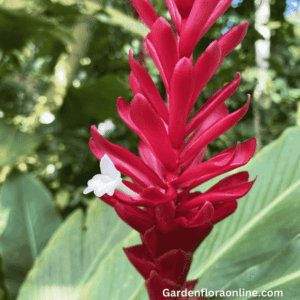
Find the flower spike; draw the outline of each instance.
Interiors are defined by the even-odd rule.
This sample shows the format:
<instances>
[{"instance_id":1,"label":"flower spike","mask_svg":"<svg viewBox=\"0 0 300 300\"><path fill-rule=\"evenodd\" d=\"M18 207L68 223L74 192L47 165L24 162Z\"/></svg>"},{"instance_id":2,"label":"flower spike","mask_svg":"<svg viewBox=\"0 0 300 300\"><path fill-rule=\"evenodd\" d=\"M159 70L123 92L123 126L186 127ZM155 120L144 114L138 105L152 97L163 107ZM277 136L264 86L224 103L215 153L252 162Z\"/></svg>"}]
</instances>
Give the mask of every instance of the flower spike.
<instances>
[{"instance_id":1,"label":"flower spike","mask_svg":"<svg viewBox=\"0 0 300 300\"><path fill-rule=\"evenodd\" d=\"M256 179L249 181L249 173L244 171L226 177L204 192L191 192L195 187L213 178L247 164L255 152L256 142L255 138L225 150L203 162L209 144L237 123L247 112L250 102L250 95L245 106L230 114L225 102L236 92L241 80L239 72L232 81L216 92L206 102L192 117L190 115L198 98L227 55L242 41L247 31L248 23L244 22L230 30L217 40L212 42L200 57L194 60L193 51L198 42L212 25L229 7L233 0L165 0L175 27L175 34L171 25L163 18L158 16L149 0L132 0L141 20L151 29L144 41L145 51L149 52L157 67L165 85L166 99L161 96L155 84L145 68L133 58L132 51L128 54L131 70L129 82L134 98L129 104L120 96L117 101L117 110L123 122L141 138L138 147L139 156L133 155L129 150L109 142L92 126L91 131L90 148L92 152L100 161L101 174L96 175L89 181L84 193L94 192L102 200L113 207L120 218L140 234L142 244L123 249L129 260L144 279L150 300L164 300L163 291L167 289L174 291L175 295L168 298L175 300L187 300L186 296L176 296L183 290L192 291L198 280L186 281L187 276L195 250L209 234L214 225L235 212L239 199L248 193ZM121 173L129 177L132 181L121 180ZM204 299L193 296L193 300Z\"/></svg>"}]
</instances>

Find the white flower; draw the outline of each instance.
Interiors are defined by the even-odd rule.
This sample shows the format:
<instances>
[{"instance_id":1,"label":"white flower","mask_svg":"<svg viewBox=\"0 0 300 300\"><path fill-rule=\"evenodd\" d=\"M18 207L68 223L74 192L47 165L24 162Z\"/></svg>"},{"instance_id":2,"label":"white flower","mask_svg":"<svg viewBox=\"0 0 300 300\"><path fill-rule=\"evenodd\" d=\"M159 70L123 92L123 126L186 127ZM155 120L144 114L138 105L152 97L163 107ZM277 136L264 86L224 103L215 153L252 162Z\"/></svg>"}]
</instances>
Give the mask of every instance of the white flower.
<instances>
[{"instance_id":1,"label":"white flower","mask_svg":"<svg viewBox=\"0 0 300 300\"><path fill-rule=\"evenodd\" d=\"M105 120L104 122L99 124L98 127L98 132L103 136L107 133L113 131L115 127L115 126L111 120L109 119Z\"/></svg>"},{"instance_id":2,"label":"white flower","mask_svg":"<svg viewBox=\"0 0 300 300\"><path fill-rule=\"evenodd\" d=\"M137 194L131 190L126 186L122 183L121 174L115 167L113 163L106 153L102 158L100 162L100 169L102 174L95 175L92 179L88 181L88 187L83 191L84 195L93 191L97 197L101 197L105 194L112 196L115 190L117 189L127 194L127 195L136 196Z\"/></svg>"}]
</instances>

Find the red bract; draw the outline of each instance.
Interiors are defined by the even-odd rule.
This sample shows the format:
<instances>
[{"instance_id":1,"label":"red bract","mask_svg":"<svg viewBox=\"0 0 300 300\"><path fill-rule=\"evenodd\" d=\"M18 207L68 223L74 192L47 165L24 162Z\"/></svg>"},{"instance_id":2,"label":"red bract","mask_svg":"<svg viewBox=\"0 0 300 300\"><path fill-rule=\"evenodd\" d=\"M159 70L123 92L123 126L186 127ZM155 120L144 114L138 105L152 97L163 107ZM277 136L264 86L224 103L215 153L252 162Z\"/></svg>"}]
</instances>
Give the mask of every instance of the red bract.
<instances>
[{"instance_id":1,"label":"red bract","mask_svg":"<svg viewBox=\"0 0 300 300\"><path fill-rule=\"evenodd\" d=\"M185 282L194 252L210 232L215 224L233 213L237 207L237 200L248 193L255 181L248 182L248 172L242 172L226 177L205 192L190 192L193 188L215 177L246 164L254 154L256 143L255 138L230 148L203 162L208 144L213 141L239 121L245 114L249 106L249 98L245 106L232 113L228 112L225 102L238 88L240 81L240 74L213 95L191 119L187 121L198 97L207 83L221 64L225 56L241 42L247 32L247 21L224 34L218 41L213 41L193 65L192 53L196 44L217 19L231 4L232 0L165 0L176 29L176 35L169 23L164 18L158 17L149 0L133 0L134 5L142 21L151 29L145 40L145 44L161 75L167 91L166 105L147 71L135 60L130 51L129 60L132 72L129 81L134 97L130 105L122 97L117 100L117 109L122 119L141 139L138 149L139 158L126 149L107 142L93 126L90 149L99 160L106 154L116 167L110 178L103 177L99 182L113 182L124 189L116 192L111 196L105 194L100 198L113 207L121 219L140 233L142 244L124 249L129 260L146 281L146 286L151 300L165 299L163 289L178 292L185 290L192 291L197 281ZM133 182L124 181L121 185L112 176L118 176L118 171L131 178ZM189 299L179 294L167 299ZM133 193L127 194L126 190L130 189Z\"/></svg>"}]
</instances>

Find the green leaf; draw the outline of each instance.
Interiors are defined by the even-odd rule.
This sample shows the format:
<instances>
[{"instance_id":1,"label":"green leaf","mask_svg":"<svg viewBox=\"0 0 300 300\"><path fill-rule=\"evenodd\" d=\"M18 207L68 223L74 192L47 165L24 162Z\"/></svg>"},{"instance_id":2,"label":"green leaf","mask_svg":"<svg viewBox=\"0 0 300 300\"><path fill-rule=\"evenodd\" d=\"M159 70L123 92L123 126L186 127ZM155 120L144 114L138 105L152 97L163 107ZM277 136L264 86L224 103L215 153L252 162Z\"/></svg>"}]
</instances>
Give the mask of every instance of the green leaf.
<instances>
[{"instance_id":1,"label":"green leaf","mask_svg":"<svg viewBox=\"0 0 300 300\"><path fill-rule=\"evenodd\" d=\"M132 17L128 16L120 11L111 7L106 7L105 6L104 11L107 15L101 14L97 17L101 22L106 23L112 24L120 26L125 29L134 34L137 35L144 37L150 32L149 28L145 25L139 21Z\"/></svg>"},{"instance_id":2,"label":"green leaf","mask_svg":"<svg viewBox=\"0 0 300 300\"><path fill-rule=\"evenodd\" d=\"M30 175L26 174L18 174L13 176L5 182L1 190L1 210L9 210L7 225L0 239L0 248L4 263L8 288L12 296L15 296L19 286L38 255L46 244L48 240L61 223L61 218L53 208L51 194L41 183Z\"/></svg>"},{"instance_id":3,"label":"green leaf","mask_svg":"<svg viewBox=\"0 0 300 300\"><path fill-rule=\"evenodd\" d=\"M2 119L0 122L0 166L5 165L13 165L17 160L20 155L26 155L32 153L35 148L41 143L41 139L38 135L24 133L15 129L12 125L7 125Z\"/></svg>"},{"instance_id":4,"label":"green leaf","mask_svg":"<svg viewBox=\"0 0 300 300\"><path fill-rule=\"evenodd\" d=\"M9 212L10 210L6 208L6 209L1 207L1 204L0 207L0 238L5 229L6 228L9 215Z\"/></svg>"},{"instance_id":5,"label":"green leaf","mask_svg":"<svg viewBox=\"0 0 300 300\"><path fill-rule=\"evenodd\" d=\"M5 274L2 266L3 264L1 254L0 256L0 300L10 300L10 297L7 291L5 284Z\"/></svg>"},{"instance_id":6,"label":"green leaf","mask_svg":"<svg viewBox=\"0 0 300 300\"><path fill-rule=\"evenodd\" d=\"M47 0L33 0L35 1L29 0L10 0L8 1L1 1L0 7L7 10L11 10L13 11L18 10L22 10L22 9L27 11L27 13L32 13L36 14L41 12L41 11L45 9L47 2Z\"/></svg>"},{"instance_id":7,"label":"green leaf","mask_svg":"<svg viewBox=\"0 0 300 300\"><path fill-rule=\"evenodd\" d=\"M300 273L300 233L292 240L286 248L277 255L265 262L249 268L220 290L227 291L238 291L241 287L246 291L255 291L259 294L264 291L269 291L274 293L276 291L282 292L284 299L299 299ZM238 297L226 297L226 299L244 300L253 298L245 293ZM268 297L268 299L278 299L278 295L277 297L273 294L274 297ZM225 299L221 297L215 297L212 299Z\"/></svg>"},{"instance_id":8,"label":"green leaf","mask_svg":"<svg viewBox=\"0 0 300 300\"><path fill-rule=\"evenodd\" d=\"M5 273L3 269L3 265L1 253L0 254L0 300L6 300L10 299L5 284ZM0 204L0 238L5 229L7 224L9 213L9 209L2 208Z\"/></svg>"},{"instance_id":9,"label":"green leaf","mask_svg":"<svg viewBox=\"0 0 300 300\"><path fill-rule=\"evenodd\" d=\"M64 223L53 236L49 243L35 263L24 283L19 293L18 300L63 299L77 300L98 299L131 299L130 297L139 286L143 284L142 278L131 265L123 252L122 247L138 243L139 239L138 233L134 232L119 219L113 209L97 199L91 203L88 209L86 220L84 213L80 209L74 212Z\"/></svg>"},{"instance_id":10,"label":"green leaf","mask_svg":"<svg viewBox=\"0 0 300 300\"><path fill-rule=\"evenodd\" d=\"M61 120L69 125L67 126L80 126L80 124L85 125L92 120L103 121L108 118L116 116L117 112L116 105L116 101L118 97L122 96L126 98L129 96L129 90L126 84L122 82L120 78L113 74L107 74L90 84L85 84L79 88L70 87L63 106L61 110ZM80 118L77 117L80 111Z\"/></svg>"},{"instance_id":11,"label":"green leaf","mask_svg":"<svg viewBox=\"0 0 300 300\"><path fill-rule=\"evenodd\" d=\"M252 179L258 174L257 180L249 194L239 201L238 209L234 214L214 227L213 231L196 251L189 278L199 278L199 283L196 289L206 288L210 290L218 290L223 287L230 281L250 267L263 262L277 254L300 232L300 225L299 221L300 207L299 195L300 191L300 170L299 166L300 148L300 127L295 127L285 131L279 139L267 146L246 166L235 171L248 170ZM211 182L201 186L200 190L204 191L217 180Z\"/></svg>"},{"instance_id":12,"label":"green leaf","mask_svg":"<svg viewBox=\"0 0 300 300\"><path fill-rule=\"evenodd\" d=\"M63 26L56 20L40 15L29 14L26 9L20 9L16 10L12 9L4 9L0 7L0 34L2 38L0 48L7 52L14 49L22 50L23 47L32 39L44 35L48 37L48 42L58 41L62 44L66 45L74 41L71 32L68 28Z\"/></svg>"},{"instance_id":13,"label":"green leaf","mask_svg":"<svg viewBox=\"0 0 300 300\"><path fill-rule=\"evenodd\" d=\"M80 10L80 13L88 15L94 15L98 12L102 10L105 14L101 13L96 16L100 22L115 25L120 26L125 29L134 34L144 37L150 32L149 28L144 24L132 17L127 15L121 11L112 7L107 6L100 4L100 2L89 0L85 0L83 6ZM79 1L75 0L57 0L56 2L66 6L74 5Z\"/></svg>"}]
</instances>

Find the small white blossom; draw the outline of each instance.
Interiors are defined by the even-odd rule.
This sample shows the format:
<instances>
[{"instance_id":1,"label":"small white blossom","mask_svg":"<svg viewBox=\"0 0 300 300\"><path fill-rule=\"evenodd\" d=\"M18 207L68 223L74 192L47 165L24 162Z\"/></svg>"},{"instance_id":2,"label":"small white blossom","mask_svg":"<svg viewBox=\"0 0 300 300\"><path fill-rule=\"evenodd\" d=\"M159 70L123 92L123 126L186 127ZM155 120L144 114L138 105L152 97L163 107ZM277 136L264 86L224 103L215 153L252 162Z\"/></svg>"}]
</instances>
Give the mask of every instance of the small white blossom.
<instances>
[{"instance_id":1,"label":"small white blossom","mask_svg":"<svg viewBox=\"0 0 300 300\"><path fill-rule=\"evenodd\" d=\"M107 133L113 131L115 127L115 126L111 120L108 119L106 120L102 123L101 122L98 126L98 132L103 136Z\"/></svg>"},{"instance_id":2,"label":"small white blossom","mask_svg":"<svg viewBox=\"0 0 300 300\"><path fill-rule=\"evenodd\" d=\"M40 123L44 124L48 124L52 123L55 119L55 116L49 112L43 112L40 117Z\"/></svg>"},{"instance_id":3,"label":"small white blossom","mask_svg":"<svg viewBox=\"0 0 300 300\"><path fill-rule=\"evenodd\" d=\"M113 163L106 153L102 158L100 162L100 169L102 174L96 174L92 179L88 181L88 187L83 191L84 195L93 191L97 197L101 197L105 194L112 196L115 190L117 189L122 192L128 195L134 196L138 195L122 183L121 174L115 167Z\"/></svg>"}]
</instances>

